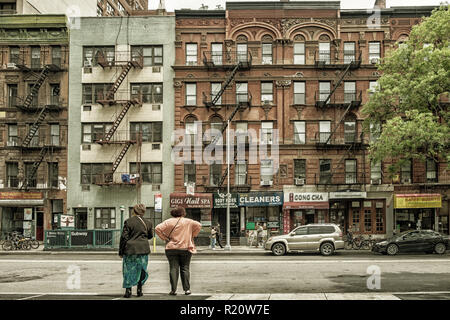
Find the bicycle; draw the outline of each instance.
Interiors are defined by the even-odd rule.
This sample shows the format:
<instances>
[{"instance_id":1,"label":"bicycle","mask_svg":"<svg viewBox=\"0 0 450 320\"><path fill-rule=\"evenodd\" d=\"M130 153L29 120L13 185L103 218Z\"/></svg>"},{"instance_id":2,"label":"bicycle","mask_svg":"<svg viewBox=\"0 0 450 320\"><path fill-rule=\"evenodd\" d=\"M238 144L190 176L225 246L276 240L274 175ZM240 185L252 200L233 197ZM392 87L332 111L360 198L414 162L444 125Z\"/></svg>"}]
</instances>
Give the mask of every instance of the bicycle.
<instances>
[{"instance_id":1,"label":"bicycle","mask_svg":"<svg viewBox=\"0 0 450 320\"><path fill-rule=\"evenodd\" d=\"M16 250L21 250L19 249L26 250L30 250L31 248L31 242L22 235L16 232L13 232L8 235L9 239L5 240L5 241L2 245L3 250L7 251Z\"/></svg>"},{"instance_id":2,"label":"bicycle","mask_svg":"<svg viewBox=\"0 0 450 320\"><path fill-rule=\"evenodd\" d=\"M359 236L352 237L347 236L347 240L345 244L345 249L350 250L348 249L360 250L358 249L368 250L371 248L369 240L365 239L364 239L363 235L359 235Z\"/></svg>"}]
</instances>

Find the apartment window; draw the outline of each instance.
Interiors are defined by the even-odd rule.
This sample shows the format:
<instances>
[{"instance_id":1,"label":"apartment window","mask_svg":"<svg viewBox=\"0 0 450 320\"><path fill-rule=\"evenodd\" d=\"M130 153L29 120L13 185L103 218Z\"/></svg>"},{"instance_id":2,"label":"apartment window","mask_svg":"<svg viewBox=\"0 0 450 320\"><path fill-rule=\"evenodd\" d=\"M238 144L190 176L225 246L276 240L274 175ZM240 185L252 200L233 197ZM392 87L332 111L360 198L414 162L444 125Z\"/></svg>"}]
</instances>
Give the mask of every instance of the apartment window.
<instances>
[{"instance_id":1,"label":"apartment window","mask_svg":"<svg viewBox=\"0 0 450 320\"><path fill-rule=\"evenodd\" d=\"M132 46L131 49L132 61L143 61L143 66L159 66L163 65L163 46Z\"/></svg>"},{"instance_id":2,"label":"apartment window","mask_svg":"<svg viewBox=\"0 0 450 320\"><path fill-rule=\"evenodd\" d=\"M0 15L3 14L16 14L16 3L12 2L14 3L0 3Z\"/></svg>"},{"instance_id":3,"label":"apartment window","mask_svg":"<svg viewBox=\"0 0 450 320\"><path fill-rule=\"evenodd\" d=\"M137 134L140 133L142 134L142 142L162 143L162 133L163 127L162 122L130 122L130 140L137 140L138 137Z\"/></svg>"},{"instance_id":4,"label":"apartment window","mask_svg":"<svg viewBox=\"0 0 450 320\"><path fill-rule=\"evenodd\" d=\"M135 84L131 84L131 98L142 102L143 103L163 103L163 83L137 83Z\"/></svg>"},{"instance_id":5,"label":"apartment window","mask_svg":"<svg viewBox=\"0 0 450 320\"><path fill-rule=\"evenodd\" d=\"M300 105L305 104L305 82L294 82L294 105Z\"/></svg>"},{"instance_id":6,"label":"apartment window","mask_svg":"<svg viewBox=\"0 0 450 320\"><path fill-rule=\"evenodd\" d=\"M237 58L238 62L247 62L248 60L248 54L247 43L238 43L237 46Z\"/></svg>"},{"instance_id":7,"label":"apartment window","mask_svg":"<svg viewBox=\"0 0 450 320\"><path fill-rule=\"evenodd\" d=\"M35 188L36 188L37 184L36 172L35 171L33 175L33 171L34 163L24 163L25 171L25 176L28 183L28 187Z\"/></svg>"},{"instance_id":8,"label":"apartment window","mask_svg":"<svg viewBox=\"0 0 450 320\"><path fill-rule=\"evenodd\" d=\"M59 106L60 100L60 84L50 84L50 104L54 106Z\"/></svg>"},{"instance_id":9,"label":"apartment window","mask_svg":"<svg viewBox=\"0 0 450 320\"><path fill-rule=\"evenodd\" d=\"M246 122L237 122L236 125L236 132L237 144L244 144L247 142L248 130L248 123Z\"/></svg>"},{"instance_id":10,"label":"apartment window","mask_svg":"<svg viewBox=\"0 0 450 320\"><path fill-rule=\"evenodd\" d=\"M273 160L261 160L260 168L261 172L260 170L261 181L267 182L272 181L273 181Z\"/></svg>"},{"instance_id":11,"label":"apartment window","mask_svg":"<svg viewBox=\"0 0 450 320\"><path fill-rule=\"evenodd\" d=\"M197 103L197 88L196 83L186 83L186 105L196 105Z\"/></svg>"},{"instance_id":12,"label":"apartment window","mask_svg":"<svg viewBox=\"0 0 450 320\"><path fill-rule=\"evenodd\" d=\"M218 186L220 182L222 173L222 164L220 163L215 163L210 165L210 185L213 186Z\"/></svg>"},{"instance_id":13,"label":"apartment window","mask_svg":"<svg viewBox=\"0 0 450 320\"><path fill-rule=\"evenodd\" d=\"M100 183L108 181L112 181L112 163L81 163L81 184L89 184Z\"/></svg>"},{"instance_id":14,"label":"apartment window","mask_svg":"<svg viewBox=\"0 0 450 320\"><path fill-rule=\"evenodd\" d=\"M294 179L306 179L306 159L294 159Z\"/></svg>"},{"instance_id":15,"label":"apartment window","mask_svg":"<svg viewBox=\"0 0 450 320\"><path fill-rule=\"evenodd\" d=\"M50 124L50 142L52 146L59 146L60 144L60 125L58 124Z\"/></svg>"},{"instance_id":16,"label":"apartment window","mask_svg":"<svg viewBox=\"0 0 450 320\"><path fill-rule=\"evenodd\" d=\"M186 44L186 65L197 65L197 44L195 43L190 43Z\"/></svg>"},{"instance_id":17,"label":"apartment window","mask_svg":"<svg viewBox=\"0 0 450 320\"><path fill-rule=\"evenodd\" d=\"M345 160L345 183L348 184L353 184L357 183L357 164L356 160Z\"/></svg>"},{"instance_id":18,"label":"apartment window","mask_svg":"<svg viewBox=\"0 0 450 320\"><path fill-rule=\"evenodd\" d=\"M83 84L82 87L82 103L84 104L88 104L97 103L97 101L106 99L107 94L112 86L112 84Z\"/></svg>"},{"instance_id":19,"label":"apartment window","mask_svg":"<svg viewBox=\"0 0 450 320\"><path fill-rule=\"evenodd\" d=\"M247 183L247 163L244 161L238 161L235 166L235 185L246 185Z\"/></svg>"},{"instance_id":20,"label":"apartment window","mask_svg":"<svg viewBox=\"0 0 450 320\"><path fill-rule=\"evenodd\" d=\"M19 141L18 132L18 128L17 124L8 124L8 141L7 145L10 146L18 146L20 142Z\"/></svg>"},{"instance_id":21,"label":"apartment window","mask_svg":"<svg viewBox=\"0 0 450 320\"><path fill-rule=\"evenodd\" d=\"M294 64L305 64L305 43L301 42L298 42L294 43Z\"/></svg>"},{"instance_id":22,"label":"apartment window","mask_svg":"<svg viewBox=\"0 0 450 320\"><path fill-rule=\"evenodd\" d=\"M115 59L115 46L108 46L94 47L88 46L90 47L83 47L83 59L84 63L83 64L85 67L98 66L99 61L105 61L109 63L113 63Z\"/></svg>"},{"instance_id":23,"label":"apartment window","mask_svg":"<svg viewBox=\"0 0 450 320\"><path fill-rule=\"evenodd\" d=\"M377 63L380 58L380 50L381 52L380 42L369 42L369 62L372 63Z\"/></svg>"},{"instance_id":24,"label":"apartment window","mask_svg":"<svg viewBox=\"0 0 450 320\"><path fill-rule=\"evenodd\" d=\"M412 165L410 160L408 160L402 165L401 170L401 183L411 183L412 181Z\"/></svg>"},{"instance_id":25,"label":"apartment window","mask_svg":"<svg viewBox=\"0 0 450 320\"><path fill-rule=\"evenodd\" d=\"M237 103L242 103L248 102L248 83L246 82L236 82L236 97Z\"/></svg>"},{"instance_id":26,"label":"apartment window","mask_svg":"<svg viewBox=\"0 0 450 320\"><path fill-rule=\"evenodd\" d=\"M331 132L331 121L320 121L319 124L319 142L322 143L327 143L327 142L329 139Z\"/></svg>"},{"instance_id":27,"label":"apartment window","mask_svg":"<svg viewBox=\"0 0 450 320\"><path fill-rule=\"evenodd\" d=\"M347 64L352 62L356 60L355 57L355 42L344 42L344 63Z\"/></svg>"},{"instance_id":28,"label":"apartment window","mask_svg":"<svg viewBox=\"0 0 450 320\"><path fill-rule=\"evenodd\" d=\"M57 65L55 66L61 67L62 57L61 51L61 47L59 46L53 46L52 49L52 64Z\"/></svg>"},{"instance_id":29,"label":"apartment window","mask_svg":"<svg viewBox=\"0 0 450 320\"><path fill-rule=\"evenodd\" d=\"M294 121L294 143L297 144L305 144L306 142L306 122L304 121Z\"/></svg>"},{"instance_id":30,"label":"apartment window","mask_svg":"<svg viewBox=\"0 0 450 320\"><path fill-rule=\"evenodd\" d=\"M211 45L211 54L212 60L215 65L222 65L223 55L223 47L222 43L214 43L212 44Z\"/></svg>"},{"instance_id":31,"label":"apartment window","mask_svg":"<svg viewBox=\"0 0 450 320\"><path fill-rule=\"evenodd\" d=\"M371 232L372 230L372 213L371 209L368 209L364 210L364 226L365 232Z\"/></svg>"},{"instance_id":32,"label":"apartment window","mask_svg":"<svg viewBox=\"0 0 450 320\"><path fill-rule=\"evenodd\" d=\"M212 83L211 84L211 101L213 101L216 97L220 91L222 87L222 84L219 82L214 82ZM222 96L220 96L216 102L215 105L219 105L222 104Z\"/></svg>"},{"instance_id":33,"label":"apartment window","mask_svg":"<svg viewBox=\"0 0 450 320\"><path fill-rule=\"evenodd\" d=\"M344 127L345 143L354 143L356 140L356 122L354 121L345 121L344 123Z\"/></svg>"},{"instance_id":34,"label":"apartment window","mask_svg":"<svg viewBox=\"0 0 450 320\"><path fill-rule=\"evenodd\" d=\"M272 144L273 126L273 122L262 122L261 125L261 133L262 137L261 142L265 144Z\"/></svg>"},{"instance_id":35,"label":"apartment window","mask_svg":"<svg viewBox=\"0 0 450 320\"><path fill-rule=\"evenodd\" d=\"M8 107L14 107L16 106L18 102L17 98L18 92L18 85L16 84L9 84L7 85L8 91Z\"/></svg>"},{"instance_id":36,"label":"apartment window","mask_svg":"<svg viewBox=\"0 0 450 320\"><path fill-rule=\"evenodd\" d=\"M39 138L40 133L40 129L38 127L37 129L29 144L29 146L34 147L39 147L40 145L40 136ZM30 130L33 125L33 123L29 123L28 126L28 132L30 132Z\"/></svg>"},{"instance_id":37,"label":"apartment window","mask_svg":"<svg viewBox=\"0 0 450 320\"><path fill-rule=\"evenodd\" d=\"M331 160L329 159L321 159L320 161L319 159L320 178L320 183L327 183L327 184L331 183Z\"/></svg>"},{"instance_id":38,"label":"apartment window","mask_svg":"<svg viewBox=\"0 0 450 320\"><path fill-rule=\"evenodd\" d=\"M330 93L330 82L319 82L319 101L325 101L328 97Z\"/></svg>"},{"instance_id":39,"label":"apartment window","mask_svg":"<svg viewBox=\"0 0 450 320\"><path fill-rule=\"evenodd\" d=\"M262 64L272 64L273 60L272 55L272 43L263 43L262 46Z\"/></svg>"},{"instance_id":40,"label":"apartment window","mask_svg":"<svg viewBox=\"0 0 450 320\"><path fill-rule=\"evenodd\" d=\"M324 62L327 64L331 63L330 62L330 43L328 42L320 42L319 45L319 61Z\"/></svg>"},{"instance_id":41,"label":"apartment window","mask_svg":"<svg viewBox=\"0 0 450 320\"><path fill-rule=\"evenodd\" d=\"M7 184L8 188L17 188L18 186L18 163L14 162L7 162L6 164L7 180Z\"/></svg>"},{"instance_id":42,"label":"apartment window","mask_svg":"<svg viewBox=\"0 0 450 320\"><path fill-rule=\"evenodd\" d=\"M376 163L371 162L371 184L381 184L382 178L382 171L381 164L380 162Z\"/></svg>"},{"instance_id":43,"label":"apartment window","mask_svg":"<svg viewBox=\"0 0 450 320\"><path fill-rule=\"evenodd\" d=\"M152 184L162 184L162 163L147 163L143 162L142 164L141 162L141 170L140 174L143 183ZM138 173L137 168L137 164L135 163L130 163L130 174L136 174Z\"/></svg>"},{"instance_id":44,"label":"apartment window","mask_svg":"<svg viewBox=\"0 0 450 320\"><path fill-rule=\"evenodd\" d=\"M98 229L115 229L116 227L116 212L115 208L95 208L95 228Z\"/></svg>"},{"instance_id":45,"label":"apartment window","mask_svg":"<svg viewBox=\"0 0 450 320\"><path fill-rule=\"evenodd\" d=\"M58 171L59 169L58 162L49 162L48 165L48 184L50 188L58 188L58 176L59 172Z\"/></svg>"},{"instance_id":46,"label":"apartment window","mask_svg":"<svg viewBox=\"0 0 450 320\"><path fill-rule=\"evenodd\" d=\"M31 68L33 69L37 69L41 67L41 48L39 47L31 47Z\"/></svg>"},{"instance_id":47,"label":"apartment window","mask_svg":"<svg viewBox=\"0 0 450 320\"><path fill-rule=\"evenodd\" d=\"M273 83L271 82L261 82L261 100L262 104L271 103L273 102Z\"/></svg>"},{"instance_id":48,"label":"apartment window","mask_svg":"<svg viewBox=\"0 0 450 320\"><path fill-rule=\"evenodd\" d=\"M432 159L427 159L426 162L426 181L429 182L438 182L438 172L437 163Z\"/></svg>"},{"instance_id":49,"label":"apartment window","mask_svg":"<svg viewBox=\"0 0 450 320\"><path fill-rule=\"evenodd\" d=\"M185 163L184 166L184 180L185 184L190 183L195 183L196 181L196 168L195 163Z\"/></svg>"},{"instance_id":50,"label":"apartment window","mask_svg":"<svg viewBox=\"0 0 450 320\"><path fill-rule=\"evenodd\" d=\"M99 140L102 140L112 127L112 123L83 123L82 126L82 143L92 143Z\"/></svg>"},{"instance_id":51,"label":"apartment window","mask_svg":"<svg viewBox=\"0 0 450 320\"><path fill-rule=\"evenodd\" d=\"M377 82L378 81L369 81L369 97L373 95L376 90Z\"/></svg>"},{"instance_id":52,"label":"apartment window","mask_svg":"<svg viewBox=\"0 0 450 320\"><path fill-rule=\"evenodd\" d=\"M10 52L9 61L10 63L19 64L19 47L10 47Z\"/></svg>"},{"instance_id":53,"label":"apartment window","mask_svg":"<svg viewBox=\"0 0 450 320\"><path fill-rule=\"evenodd\" d=\"M39 96L39 91L34 94L32 94L32 88L33 88L35 84L33 83L29 83L28 86L28 94L31 95L32 95L31 106L36 107L38 106Z\"/></svg>"},{"instance_id":54,"label":"apartment window","mask_svg":"<svg viewBox=\"0 0 450 320\"><path fill-rule=\"evenodd\" d=\"M356 101L356 82L352 81L345 81L344 84L344 102L347 104L353 102L351 101Z\"/></svg>"},{"instance_id":55,"label":"apartment window","mask_svg":"<svg viewBox=\"0 0 450 320\"><path fill-rule=\"evenodd\" d=\"M193 117L189 117L186 119L185 126L185 131L186 141L190 141L188 142L192 145L194 145L197 133L197 126L196 119Z\"/></svg>"},{"instance_id":56,"label":"apartment window","mask_svg":"<svg viewBox=\"0 0 450 320\"><path fill-rule=\"evenodd\" d=\"M381 133L381 126L378 124L372 124L371 122L370 127L370 142L372 143L376 141L379 137Z\"/></svg>"}]
</instances>

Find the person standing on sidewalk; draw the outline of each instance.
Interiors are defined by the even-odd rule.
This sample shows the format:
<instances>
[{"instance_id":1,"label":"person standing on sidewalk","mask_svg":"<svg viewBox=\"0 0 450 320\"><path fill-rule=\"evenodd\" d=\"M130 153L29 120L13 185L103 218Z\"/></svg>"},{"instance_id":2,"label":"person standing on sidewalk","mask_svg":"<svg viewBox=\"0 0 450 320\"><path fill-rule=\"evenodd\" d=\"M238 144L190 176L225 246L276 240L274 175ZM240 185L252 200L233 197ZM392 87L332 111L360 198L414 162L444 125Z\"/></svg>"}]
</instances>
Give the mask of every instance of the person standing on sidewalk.
<instances>
[{"instance_id":1,"label":"person standing on sidewalk","mask_svg":"<svg viewBox=\"0 0 450 320\"><path fill-rule=\"evenodd\" d=\"M220 240L221 242L221 236L222 236L220 228L220 224L217 224L216 229L217 233L216 231L216 243L221 247L219 248L223 248L223 245L222 247Z\"/></svg>"},{"instance_id":2,"label":"person standing on sidewalk","mask_svg":"<svg viewBox=\"0 0 450 320\"><path fill-rule=\"evenodd\" d=\"M137 285L137 297L143 296L142 287L148 278L147 268L148 262L148 255L150 252L150 248L148 240L153 238L152 223L148 220L143 218L146 208L144 204L136 204L132 210L132 215L129 219L125 220L120 240L119 251L119 255L123 260L123 288L126 289L124 297L129 299L131 296L131 288Z\"/></svg>"},{"instance_id":3,"label":"person standing on sidewalk","mask_svg":"<svg viewBox=\"0 0 450 320\"><path fill-rule=\"evenodd\" d=\"M258 247L261 242L262 245L263 239L263 234L264 230L261 224L259 224L257 231L257 238L256 247Z\"/></svg>"},{"instance_id":4,"label":"person standing on sidewalk","mask_svg":"<svg viewBox=\"0 0 450 320\"><path fill-rule=\"evenodd\" d=\"M170 211L173 218L168 219L156 226L155 231L160 238L166 242L165 251L169 264L169 275L171 287L170 295L176 295L178 280L181 271L181 277L182 285L186 295L190 295L190 263L192 255L197 252L193 239L198 235L201 229L201 224L198 222L188 218L185 218L186 212L183 207L179 207Z\"/></svg>"},{"instance_id":5,"label":"person standing on sidewalk","mask_svg":"<svg viewBox=\"0 0 450 320\"><path fill-rule=\"evenodd\" d=\"M215 228L216 227L212 227L211 229L210 242L212 250L215 250L216 238L217 232Z\"/></svg>"}]
</instances>

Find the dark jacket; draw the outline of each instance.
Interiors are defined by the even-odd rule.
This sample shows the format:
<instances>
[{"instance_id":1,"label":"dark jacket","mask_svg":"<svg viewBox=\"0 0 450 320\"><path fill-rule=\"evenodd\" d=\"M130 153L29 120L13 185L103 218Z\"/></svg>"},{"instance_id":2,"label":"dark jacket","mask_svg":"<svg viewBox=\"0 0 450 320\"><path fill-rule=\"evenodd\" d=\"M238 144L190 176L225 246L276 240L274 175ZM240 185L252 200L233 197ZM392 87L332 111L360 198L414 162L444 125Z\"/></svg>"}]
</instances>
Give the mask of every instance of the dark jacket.
<instances>
[{"instance_id":1,"label":"dark jacket","mask_svg":"<svg viewBox=\"0 0 450 320\"><path fill-rule=\"evenodd\" d=\"M141 217L147 226L147 230L141 220L137 216L133 216L126 220L123 227L122 234L120 239L119 256L127 255L131 255L150 254L150 248L148 240L153 238L152 223L148 220Z\"/></svg>"}]
</instances>

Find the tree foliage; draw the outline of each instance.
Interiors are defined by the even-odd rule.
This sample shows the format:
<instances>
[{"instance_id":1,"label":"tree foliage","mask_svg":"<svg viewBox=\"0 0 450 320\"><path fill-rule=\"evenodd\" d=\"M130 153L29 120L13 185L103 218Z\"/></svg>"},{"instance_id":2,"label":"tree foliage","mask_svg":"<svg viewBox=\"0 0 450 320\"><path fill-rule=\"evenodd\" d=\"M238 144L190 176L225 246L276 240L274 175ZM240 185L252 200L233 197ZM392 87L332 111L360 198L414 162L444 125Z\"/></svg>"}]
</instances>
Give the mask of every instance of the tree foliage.
<instances>
[{"instance_id":1,"label":"tree foliage","mask_svg":"<svg viewBox=\"0 0 450 320\"><path fill-rule=\"evenodd\" d=\"M391 172L397 171L404 162L410 159L417 159L424 160L428 158L443 159L449 163L449 138L450 134L449 125L450 115L448 109L448 102L450 87L450 5L444 5L432 12L431 16L424 19L420 24L413 27L408 40L397 49L389 51L386 57L378 67L382 74L377 83L377 87L367 104L363 107L362 112L366 119L364 123L367 132L370 127L380 128L379 137L370 147L371 158L375 163L388 159L397 160L389 168Z\"/></svg>"}]
</instances>

